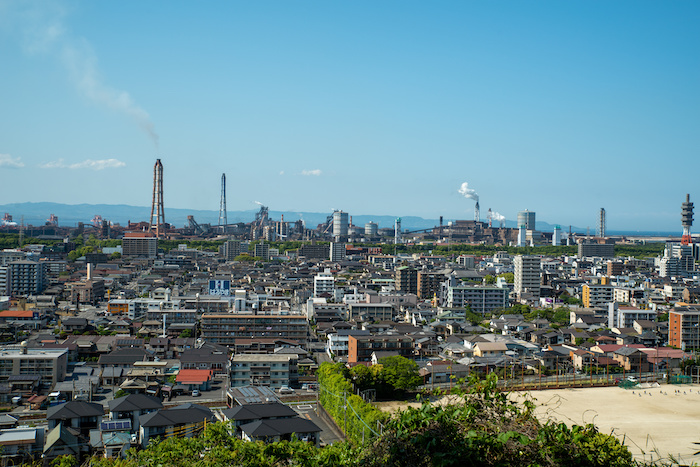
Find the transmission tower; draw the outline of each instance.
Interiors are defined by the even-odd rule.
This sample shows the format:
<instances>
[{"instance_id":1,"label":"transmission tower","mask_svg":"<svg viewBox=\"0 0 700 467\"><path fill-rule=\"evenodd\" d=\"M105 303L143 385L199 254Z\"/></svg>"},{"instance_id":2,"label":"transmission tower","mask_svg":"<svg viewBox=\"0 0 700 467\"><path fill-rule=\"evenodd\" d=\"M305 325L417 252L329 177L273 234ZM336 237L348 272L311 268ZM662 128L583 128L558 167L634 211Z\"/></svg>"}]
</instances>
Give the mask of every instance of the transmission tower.
<instances>
[{"instance_id":1,"label":"transmission tower","mask_svg":"<svg viewBox=\"0 0 700 467\"><path fill-rule=\"evenodd\" d=\"M225 234L226 225L228 224L227 220L226 197L226 176L224 172L221 177L221 196L220 205L219 219L218 221L220 227L221 225Z\"/></svg>"},{"instance_id":2,"label":"transmission tower","mask_svg":"<svg viewBox=\"0 0 700 467\"><path fill-rule=\"evenodd\" d=\"M155 230L156 237L160 237L161 233L161 227L164 228L164 217L163 194L163 167L160 159L157 160L154 166L154 172L153 193L151 214L150 219L150 231ZM155 224L154 221L154 216L155 218Z\"/></svg>"}]
</instances>

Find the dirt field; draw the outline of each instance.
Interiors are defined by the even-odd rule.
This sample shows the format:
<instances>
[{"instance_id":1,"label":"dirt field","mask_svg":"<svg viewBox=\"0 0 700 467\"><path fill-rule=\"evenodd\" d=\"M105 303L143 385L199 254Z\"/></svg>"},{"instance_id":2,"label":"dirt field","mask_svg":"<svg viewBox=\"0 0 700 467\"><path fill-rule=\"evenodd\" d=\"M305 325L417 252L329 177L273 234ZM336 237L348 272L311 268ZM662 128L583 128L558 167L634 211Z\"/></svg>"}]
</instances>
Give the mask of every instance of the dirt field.
<instances>
[{"instance_id":1,"label":"dirt field","mask_svg":"<svg viewBox=\"0 0 700 467\"><path fill-rule=\"evenodd\" d=\"M526 393L538 406L536 413L540 419L552 419L571 425L593 423L602 433L612 433L624 442L637 459L648 461L661 459L668 460L670 455L683 464L700 463L700 456L692 456L700 447L692 443L700 442L700 385L663 385L659 387L627 390L616 387L531 391ZM408 404L386 403L381 405L381 410L394 411ZM523 394L513 392L512 397L519 399Z\"/></svg>"}]
</instances>

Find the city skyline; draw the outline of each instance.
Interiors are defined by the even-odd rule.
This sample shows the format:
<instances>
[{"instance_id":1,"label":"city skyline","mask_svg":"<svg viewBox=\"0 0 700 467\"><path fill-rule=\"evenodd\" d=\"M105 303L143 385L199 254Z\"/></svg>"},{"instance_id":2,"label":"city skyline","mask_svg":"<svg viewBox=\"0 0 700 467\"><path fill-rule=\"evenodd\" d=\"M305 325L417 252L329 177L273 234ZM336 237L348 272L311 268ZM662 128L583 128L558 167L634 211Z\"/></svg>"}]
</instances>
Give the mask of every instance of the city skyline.
<instances>
[{"instance_id":1,"label":"city skyline","mask_svg":"<svg viewBox=\"0 0 700 467\"><path fill-rule=\"evenodd\" d=\"M53 3L0 1L0 48L7 71L0 80L0 163L2 204L27 202L92 203L148 206L151 198L153 164L158 157L163 161L166 220L168 207L216 211L219 205L221 173L228 174L227 201L229 211L250 211L258 201L276 211L329 212L337 208L351 213L473 220L476 193L483 221L489 208L512 220L525 209L537 212L537 221L595 229L600 207L606 208L608 230L680 231L680 204L693 189L698 163L698 91L700 38L695 32L700 6L694 3L660 4L654 2L487 4L449 1L436 6L417 2L330 4L322 2L249 4L244 2L214 3L205 8L186 2L151 2L89 3L78 0Z\"/></svg>"}]
</instances>

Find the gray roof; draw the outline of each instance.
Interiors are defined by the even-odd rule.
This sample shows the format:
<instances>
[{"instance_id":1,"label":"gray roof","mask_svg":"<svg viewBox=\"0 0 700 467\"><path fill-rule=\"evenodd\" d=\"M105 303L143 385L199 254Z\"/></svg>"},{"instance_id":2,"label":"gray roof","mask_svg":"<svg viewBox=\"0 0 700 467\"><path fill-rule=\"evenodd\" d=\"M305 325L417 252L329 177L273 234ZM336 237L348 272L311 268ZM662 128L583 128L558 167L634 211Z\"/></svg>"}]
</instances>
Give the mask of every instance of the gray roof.
<instances>
[{"instance_id":1,"label":"gray roof","mask_svg":"<svg viewBox=\"0 0 700 467\"><path fill-rule=\"evenodd\" d=\"M239 406L229 409L223 411L223 414L230 420L244 421L249 420L257 420L275 418L286 418L293 417L297 415L296 411L284 404L277 402L272 403L254 404L248 404Z\"/></svg>"},{"instance_id":2,"label":"gray roof","mask_svg":"<svg viewBox=\"0 0 700 467\"><path fill-rule=\"evenodd\" d=\"M63 420L83 417L100 416L104 415L104 409L102 404L79 401L71 401L59 405L48 408L46 419L49 420Z\"/></svg>"},{"instance_id":3,"label":"gray roof","mask_svg":"<svg viewBox=\"0 0 700 467\"><path fill-rule=\"evenodd\" d=\"M185 404L166 410L162 409L139 417L139 422L142 427L173 426L201 422L205 420L212 421L216 420L215 416L208 408L194 404Z\"/></svg>"},{"instance_id":4,"label":"gray roof","mask_svg":"<svg viewBox=\"0 0 700 467\"><path fill-rule=\"evenodd\" d=\"M310 420L305 419L298 417L293 418L264 420L252 422L241 426L241 430L251 437L263 437L276 436L295 433L303 433L320 432L321 430L317 425Z\"/></svg>"},{"instance_id":5,"label":"gray roof","mask_svg":"<svg viewBox=\"0 0 700 467\"><path fill-rule=\"evenodd\" d=\"M163 408L162 402L157 398L153 396L142 394L131 394L120 398L109 401L108 405L111 412L128 412L149 409L158 409Z\"/></svg>"}]
</instances>

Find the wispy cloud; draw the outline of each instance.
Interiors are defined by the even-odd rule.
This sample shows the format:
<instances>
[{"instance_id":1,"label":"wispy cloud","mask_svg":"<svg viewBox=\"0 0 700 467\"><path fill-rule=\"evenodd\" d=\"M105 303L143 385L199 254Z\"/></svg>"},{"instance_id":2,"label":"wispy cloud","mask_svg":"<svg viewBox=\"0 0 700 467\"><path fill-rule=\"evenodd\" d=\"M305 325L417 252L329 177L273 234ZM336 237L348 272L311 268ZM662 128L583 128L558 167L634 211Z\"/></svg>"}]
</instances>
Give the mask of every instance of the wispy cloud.
<instances>
[{"instance_id":1,"label":"wispy cloud","mask_svg":"<svg viewBox=\"0 0 700 467\"><path fill-rule=\"evenodd\" d=\"M96 104L101 105L121 113L136 123L150 138L157 147L159 138L150 119L149 114L135 102L128 92L116 89L104 83L98 72L97 59L87 39L72 36L64 24L65 10L58 4L42 2L0 2L0 29L7 29L12 34L20 38L21 45L27 53L53 55L59 58L79 92Z\"/></svg>"},{"instance_id":2,"label":"wispy cloud","mask_svg":"<svg viewBox=\"0 0 700 467\"><path fill-rule=\"evenodd\" d=\"M22 162L20 157L13 157L8 154L0 154L0 167L9 168L22 168L25 164Z\"/></svg>"},{"instance_id":3,"label":"wispy cloud","mask_svg":"<svg viewBox=\"0 0 700 467\"><path fill-rule=\"evenodd\" d=\"M322 173L323 172L319 169L315 169L311 170L303 169L305 170L302 170L301 174L305 176L320 176Z\"/></svg>"},{"instance_id":4,"label":"wispy cloud","mask_svg":"<svg viewBox=\"0 0 700 467\"><path fill-rule=\"evenodd\" d=\"M100 170L125 167L126 163L117 159L110 158L110 159L95 160L89 159L76 163L68 164L62 159L41 164L39 167L45 169L67 169L76 170L81 169Z\"/></svg>"},{"instance_id":5,"label":"wispy cloud","mask_svg":"<svg viewBox=\"0 0 700 467\"><path fill-rule=\"evenodd\" d=\"M279 174L280 175L284 175L285 172L284 171L280 171Z\"/></svg>"}]
</instances>

